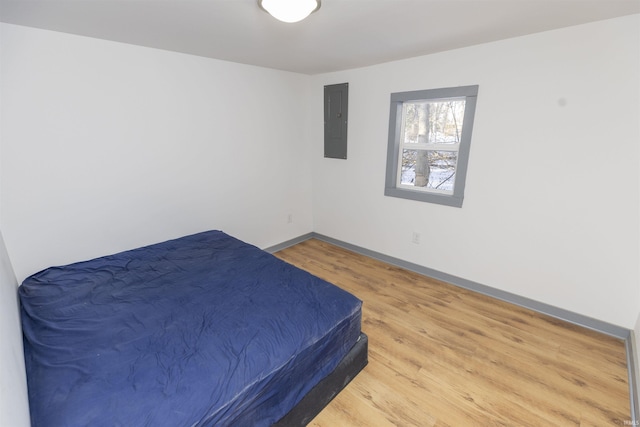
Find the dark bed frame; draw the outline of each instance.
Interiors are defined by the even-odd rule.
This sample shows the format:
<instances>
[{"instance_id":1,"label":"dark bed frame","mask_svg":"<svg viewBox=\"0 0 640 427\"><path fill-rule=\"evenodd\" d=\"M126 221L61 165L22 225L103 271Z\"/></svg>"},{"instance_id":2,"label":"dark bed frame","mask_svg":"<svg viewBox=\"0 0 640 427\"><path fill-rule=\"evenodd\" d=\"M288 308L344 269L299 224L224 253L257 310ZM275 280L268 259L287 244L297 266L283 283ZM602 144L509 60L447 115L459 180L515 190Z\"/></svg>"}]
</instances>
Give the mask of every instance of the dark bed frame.
<instances>
[{"instance_id":1,"label":"dark bed frame","mask_svg":"<svg viewBox=\"0 0 640 427\"><path fill-rule=\"evenodd\" d=\"M327 406L331 401L368 363L368 337L362 332L356 343L333 371L306 394L300 402L273 426L282 427L305 426Z\"/></svg>"}]
</instances>

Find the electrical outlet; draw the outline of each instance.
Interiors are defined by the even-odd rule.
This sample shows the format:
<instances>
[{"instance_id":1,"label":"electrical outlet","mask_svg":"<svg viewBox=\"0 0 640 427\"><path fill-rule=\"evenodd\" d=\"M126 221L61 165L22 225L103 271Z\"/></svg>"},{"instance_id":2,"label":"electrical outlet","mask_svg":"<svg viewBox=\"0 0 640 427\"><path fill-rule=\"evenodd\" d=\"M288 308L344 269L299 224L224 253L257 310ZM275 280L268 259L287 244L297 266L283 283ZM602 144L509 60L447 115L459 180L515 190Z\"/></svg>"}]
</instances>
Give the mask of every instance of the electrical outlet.
<instances>
[{"instance_id":1,"label":"electrical outlet","mask_svg":"<svg viewBox=\"0 0 640 427\"><path fill-rule=\"evenodd\" d=\"M421 236L420 233L414 231L412 234L412 243L417 244L417 245L420 244L420 240Z\"/></svg>"},{"instance_id":2,"label":"electrical outlet","mask_svg":"<svg viewBox=\"0 0 640 427\"><path fill-rule=\"evenodd\" d=\"M287 219L287 223L289 224L293 223L293 215L290 213L289 212Z\"/></svg>"}]
</instances>

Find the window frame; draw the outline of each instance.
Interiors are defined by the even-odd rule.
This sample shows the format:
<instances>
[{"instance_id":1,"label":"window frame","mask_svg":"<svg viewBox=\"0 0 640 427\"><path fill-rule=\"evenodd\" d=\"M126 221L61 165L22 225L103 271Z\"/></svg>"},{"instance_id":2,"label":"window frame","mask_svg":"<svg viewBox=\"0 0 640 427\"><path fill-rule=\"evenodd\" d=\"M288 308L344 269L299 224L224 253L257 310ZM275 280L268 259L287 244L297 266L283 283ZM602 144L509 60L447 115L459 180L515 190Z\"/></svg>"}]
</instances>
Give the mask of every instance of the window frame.
<instances>
[{"instance_id":1,"label":"window frame","mask_svg":"<svg viewBox=\"0 0 640 427\"><path fill-rule=\"evenodd\" d=\"M390 113L387 158L385 188L384 194L388 196L439 204L455 207L462 207L471 140L479 85L453 87L393 93L390 97ZM413 189L401 184L399 178L401 153L402 145L401 140L403 121L403 106L405 102L422 101L436 101L465 98L465 109L460 141L457 153L456 173L453 192L449 194L439 191Z\"/></svg>"}]
</instances>

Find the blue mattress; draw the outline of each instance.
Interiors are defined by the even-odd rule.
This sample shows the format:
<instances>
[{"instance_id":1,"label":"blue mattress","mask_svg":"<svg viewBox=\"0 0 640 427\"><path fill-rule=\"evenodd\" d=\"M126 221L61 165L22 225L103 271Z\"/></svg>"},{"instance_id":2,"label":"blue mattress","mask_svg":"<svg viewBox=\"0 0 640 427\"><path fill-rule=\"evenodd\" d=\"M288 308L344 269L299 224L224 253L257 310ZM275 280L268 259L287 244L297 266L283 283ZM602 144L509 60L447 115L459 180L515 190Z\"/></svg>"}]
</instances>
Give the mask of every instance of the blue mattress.
<instances>
[{"instance_id":1,"label":"blue mattress","mask_svg":"<svg viewBox=\"0 0 640 427\"><path fill-rule=\"evenodd\" d=\"M27 278L19 289L21 304L32 426L214 426L222 425L267 426L282 418L315 385L332 371L357 340L360 333L361 301L352 295L259 249L218 231L209 231L105 257L60 267L52 267Z\"/></svg>"}]
</instances>

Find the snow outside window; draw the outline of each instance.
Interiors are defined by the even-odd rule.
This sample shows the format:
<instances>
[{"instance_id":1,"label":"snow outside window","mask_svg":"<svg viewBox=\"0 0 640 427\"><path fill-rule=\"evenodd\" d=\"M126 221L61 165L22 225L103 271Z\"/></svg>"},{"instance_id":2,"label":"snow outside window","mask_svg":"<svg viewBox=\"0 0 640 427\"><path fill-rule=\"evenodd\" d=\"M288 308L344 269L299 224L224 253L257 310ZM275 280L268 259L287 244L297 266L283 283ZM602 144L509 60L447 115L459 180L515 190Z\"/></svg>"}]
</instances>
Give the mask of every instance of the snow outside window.
<instances>
[{"instance_id":1,"label":"snow outside window","mask_svg":"<svg viewBox=\"0 0 640 427\"><path fill-rule=\"evenodd\" d=\"M459 87L396 93L391 94L391 107L385 195L461 207L464 193L464 187L478 86Z\"/></svg>"}]
</instances>

